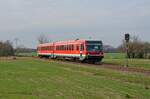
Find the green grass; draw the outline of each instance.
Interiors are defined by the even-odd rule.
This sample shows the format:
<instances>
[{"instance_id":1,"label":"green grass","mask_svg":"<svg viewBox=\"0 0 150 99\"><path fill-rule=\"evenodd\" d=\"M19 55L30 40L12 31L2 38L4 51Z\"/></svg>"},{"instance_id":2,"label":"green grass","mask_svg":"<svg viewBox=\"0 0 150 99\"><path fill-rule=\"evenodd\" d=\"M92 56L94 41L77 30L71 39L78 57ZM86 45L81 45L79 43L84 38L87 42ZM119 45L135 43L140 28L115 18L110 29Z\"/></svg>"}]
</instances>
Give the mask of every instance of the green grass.
<instances>
[{"instance_id":1,"label":"green grass","mask_svg":"<svg viewBox=\"0 0 150 99\"><path fill-rule=\"evenodd\" d=\"M124 59L125 58L125 54L123 53L105 53L104 55L106 59Z\"/></svg>"},{"instance_id":2,"label":"green grass","mask_svg":"<svg viewBox=\"0 0 150 99\"><path fill-rule=\"evenodd\" d=\"M7 99L126 99L130 98L139 99L148 99L150 96L150 77L146 76L142 74L135 73L131 73L115 71L107 69L100 68L94 67L89 67L77 65L62 64L58 63L45 61L41 61L30 58L20 58L22 59L14 60L1 60L0 63L0 98Z\"/></svg>"},{"instance_id":3,"label":"green grass","mask_svg":"<svg viewBox=\"0 0 150 99\"><path fill-rule=\"evenodd\" d=\"M17 56L26 57L30 57L37 56L37 53L36 52L33 52L29 53L16 53Z\"/></svg>"},{"instance_id":4,"label":"green grass","mask_svg":"<svg viewBox=\"0 0 150 99\"><path fill-rule=\"evenodd\" d=\"M122 53L105 53L105 57L103 61L104 63L109 64L120 65L124 66L125 62L125 55ZM132 67L136 67L150 70L150 59L128 59L129 61L129 66Z\"/></svg>"}]
</instances>

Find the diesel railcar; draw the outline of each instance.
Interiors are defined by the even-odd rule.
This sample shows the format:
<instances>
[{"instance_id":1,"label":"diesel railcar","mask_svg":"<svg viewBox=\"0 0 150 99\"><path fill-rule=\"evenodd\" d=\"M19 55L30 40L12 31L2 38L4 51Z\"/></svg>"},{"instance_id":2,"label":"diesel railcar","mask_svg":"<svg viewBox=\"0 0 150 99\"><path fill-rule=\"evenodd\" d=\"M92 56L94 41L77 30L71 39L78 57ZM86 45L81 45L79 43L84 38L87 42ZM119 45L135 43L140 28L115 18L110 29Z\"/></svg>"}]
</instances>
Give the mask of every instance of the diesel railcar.
<instances>
[{"instance_id":1,"label":"diesel railcar","mask_svg":"<svg viewBox=\"0 0 150 99\"><path fill-rule=\"evenodd\" d=\"M58 58L71 59L75 60L79 60L83 62L93 62L91 63L99 62L103 59L104 55L103 50L103 45L102 41L96 40L84 40L76 39L78 40L64 41L56 42L43 44L39 44L37 48L37 55L40 57L42 57L55 58L53 59Z\"/></svg>"}]
</instances>

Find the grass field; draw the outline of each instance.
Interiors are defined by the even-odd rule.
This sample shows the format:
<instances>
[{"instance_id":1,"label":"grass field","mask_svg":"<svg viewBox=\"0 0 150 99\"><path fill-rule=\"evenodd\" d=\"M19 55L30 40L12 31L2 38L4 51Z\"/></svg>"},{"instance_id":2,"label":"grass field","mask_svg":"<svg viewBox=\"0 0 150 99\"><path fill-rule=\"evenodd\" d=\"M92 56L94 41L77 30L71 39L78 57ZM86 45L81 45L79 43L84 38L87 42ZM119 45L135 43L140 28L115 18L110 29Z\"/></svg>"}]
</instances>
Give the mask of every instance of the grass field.
<instances>
[{"instance_id":1,"label":"grass field","mask_svg":"<svg viewBox=\"0 0 150 99\"><path fill-rule=\"evenodd\" d=\"M125 58L125 54L123 53L106 53L104 55L106 60L107 59L124 59Z\"/></svg>"},{"instance_id":2,"label":"grass field","mask_svg":"<svg viewBox=\"0 0 150 99\"><path fill-rule=\"evenodd\" d=\"M121 65L124 66L125 62L125 54L123 53L105 53L103 61L104 64ZM150 59L129 59L129 66L132 67L136 67L144 69L150 70ZM23 56L32 57L30 56L36 57L37 56L36 52L31 52L33 53L19 53L16 55L20 56L25 57Z\"/></svg>"},{"instance_id":3,"label":"grass field","mask_svg":"<svg viewBox=\"0 0 150 99\"><path fill-rule=\"evenodd\" d=\"M122 53L105 53L105 57L103 61L103 63L107 64L120 65L124 66L125 62L125 55ZM150 59L128 59L129 61L129 66L132 67L136 67L150 70Z\"/></svg>"},{"instance_id":4,"label":"grass field","mask_svg":"<svg viewBox=\"0 0 150 99\"><path fill-rule=\"evenodd\" d=\"M20 58L22 59L12 60L0 60L0 98L5 99L134 99L149 99L150 95L150 77L142 74L135 73L131 73L116 71L111 70L102 68L94 67L89 67L77 65L65 64L56 63L52 61L46 61L38 60L31 58Z\"/></svg>"},{"instance_id":5,"label":"grass field","mask_svg":"<svg viewBox=\"0 0 150 99\"><path fill-rule=\"evenodd\" d=\"M103 61L104 64L121 65L124 66L125 62L125 54L123 53L105 53ZM150 59L129 59L129 66L132 67L136 67L144 69L150 70ZM16 55L21 56L25 57L23 56L31 57L32 56L36 57L37 56L36 52L31 52L33 53L19 53Z\"/></svg>"},{"instance_id":6,"label":"grass field","mask_svg":"<svg viewBox=\"0 0 150 99\"><path fill-rule=\"evenodd\" d=\"M26 57L30 57L35 56L33 57L37 56L37 53L36 52L33 52L29 53L16 53L17 56Z\"/></svg>"}]
</instances>

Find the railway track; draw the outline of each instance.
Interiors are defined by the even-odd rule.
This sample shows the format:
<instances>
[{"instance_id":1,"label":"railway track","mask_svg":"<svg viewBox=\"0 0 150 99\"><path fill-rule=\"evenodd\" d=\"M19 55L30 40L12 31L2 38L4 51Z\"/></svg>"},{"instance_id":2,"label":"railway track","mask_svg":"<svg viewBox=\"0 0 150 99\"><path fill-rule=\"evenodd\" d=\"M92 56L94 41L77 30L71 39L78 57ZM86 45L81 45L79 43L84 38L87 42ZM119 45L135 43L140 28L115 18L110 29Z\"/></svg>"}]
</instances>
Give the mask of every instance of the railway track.
<instances>
[{"instance_id":1,"label":"railway track","mask_svg":"<svg viewBox=\"0 0 150 99\"><path fill-rule=\"evenodd\" d=\"M54 59L56 60L52 59L40 58L36 57L36 59L46 61L50 61L55 62L61 64L76 64L82 66L87 66L91 67L92 65L92 67L101 68L105 68L114 70L119 71L128 72L141 73L147 76L150 76L150 70L142 69L144 68L130 67L126 67L119 65L115 65L102 63L98 64L94 64L86 63L78 62L63 60L58 60Z\"/></svg>"}]
</instances>

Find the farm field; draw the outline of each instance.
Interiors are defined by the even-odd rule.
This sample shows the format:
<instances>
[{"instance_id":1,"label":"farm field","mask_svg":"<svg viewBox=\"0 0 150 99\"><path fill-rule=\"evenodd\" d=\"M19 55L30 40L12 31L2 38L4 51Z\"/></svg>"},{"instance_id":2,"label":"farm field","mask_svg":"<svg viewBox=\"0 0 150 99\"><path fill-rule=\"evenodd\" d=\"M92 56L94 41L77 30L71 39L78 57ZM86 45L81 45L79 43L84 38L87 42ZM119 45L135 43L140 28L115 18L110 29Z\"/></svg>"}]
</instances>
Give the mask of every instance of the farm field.
<instances>
[{"instance_id":1,"label":"farm field","mask_svg":"<svg viewBox=\"0 0 150 99\"><path fill-rule=\"evenodd\" d=\"M104 64L121 65L124 66L125 61L125 57L124 59L125 55L122 53L105 53L105 57L103 61ZM145 69L150 70L150 59L128 59L129 61L129 67L134 67L141 68Z\"/></svg>"},{"instance_id":2,"label":"farm field","mask_svg":"<svg viewBox=\"0 0 150 99\"><path fill-rule=\"evenodd\" d=\"M5 99L60 99L133 99L131 98L138 99L149 99L150 95L150 76L138 73L124 72L107 69L96 67L83 66L78 64L65 64L57 63L53 61L37 60L39 59L29 58L17 58L17 60L7 60L1 59L0 62L0 98Z\"/></svg>"}]
</instances>

